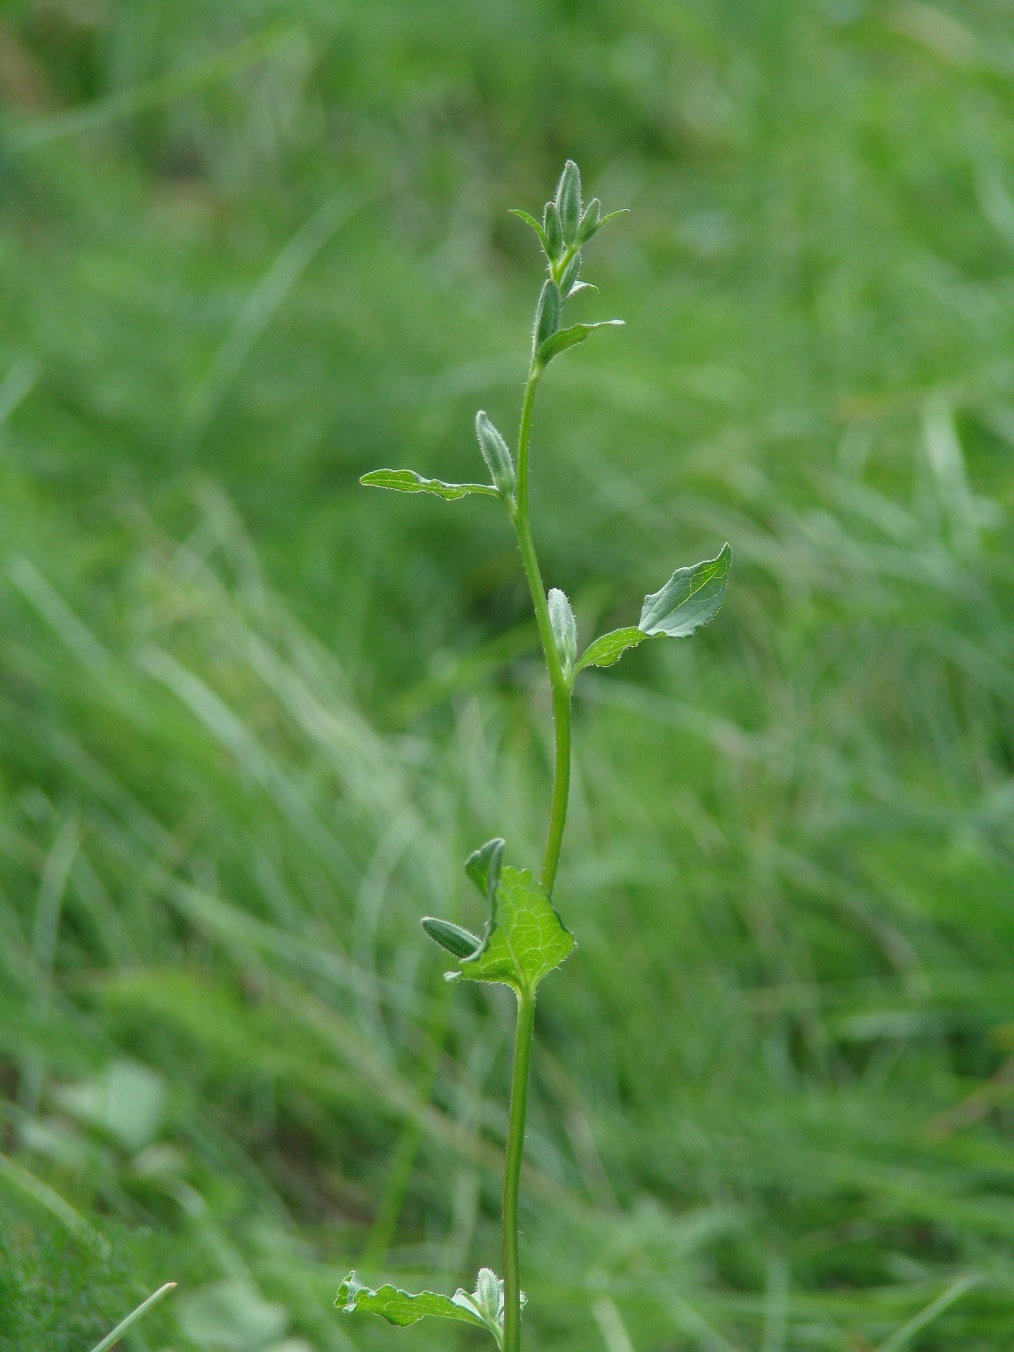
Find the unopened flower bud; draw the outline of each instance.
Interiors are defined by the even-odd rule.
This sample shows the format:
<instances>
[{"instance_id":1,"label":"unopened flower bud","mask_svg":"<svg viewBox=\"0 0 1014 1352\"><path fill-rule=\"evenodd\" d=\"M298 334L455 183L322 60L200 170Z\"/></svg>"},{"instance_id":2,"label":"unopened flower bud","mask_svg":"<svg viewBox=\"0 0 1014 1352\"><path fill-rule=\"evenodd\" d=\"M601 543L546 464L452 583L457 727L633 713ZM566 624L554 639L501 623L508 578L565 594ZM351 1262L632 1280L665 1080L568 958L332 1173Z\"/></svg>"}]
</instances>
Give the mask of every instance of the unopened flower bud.
<instances>
[{"instance_id":1,"label":"unopened flower bud","mask_svg":"<svg viewBox=\"0 0 1014 1352\"><path fill-rule=\"evenodd\" d=\"M476 431L481 453L490 471L495 487L506 497L513 497L516 487L516 478L514 466L510 451L505 440L489 419L485 411L481 410L476 414Z\"/></svg>"}]
</instances>

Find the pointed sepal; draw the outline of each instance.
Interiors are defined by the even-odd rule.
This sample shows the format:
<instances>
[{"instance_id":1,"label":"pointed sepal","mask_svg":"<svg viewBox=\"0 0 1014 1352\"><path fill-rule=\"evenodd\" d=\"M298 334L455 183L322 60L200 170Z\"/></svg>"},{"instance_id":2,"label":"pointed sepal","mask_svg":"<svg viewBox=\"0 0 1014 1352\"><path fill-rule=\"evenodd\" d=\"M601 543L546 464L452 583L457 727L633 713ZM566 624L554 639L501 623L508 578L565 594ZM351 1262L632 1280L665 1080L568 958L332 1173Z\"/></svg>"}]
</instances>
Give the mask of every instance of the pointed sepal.
<instances>
[{"instance_id":1,"label":"pointed sepal","mask_svg":"<svg viewBox=\"0 0 1014 1352\"><path fill-rule=\"evenodd\" d=\"M426 916L422 918L421 923L424 932L436 943L459 960L474 956L481 946L481 939L467 930L451 922L439 918Z\"/></svg>"}]
</instances>

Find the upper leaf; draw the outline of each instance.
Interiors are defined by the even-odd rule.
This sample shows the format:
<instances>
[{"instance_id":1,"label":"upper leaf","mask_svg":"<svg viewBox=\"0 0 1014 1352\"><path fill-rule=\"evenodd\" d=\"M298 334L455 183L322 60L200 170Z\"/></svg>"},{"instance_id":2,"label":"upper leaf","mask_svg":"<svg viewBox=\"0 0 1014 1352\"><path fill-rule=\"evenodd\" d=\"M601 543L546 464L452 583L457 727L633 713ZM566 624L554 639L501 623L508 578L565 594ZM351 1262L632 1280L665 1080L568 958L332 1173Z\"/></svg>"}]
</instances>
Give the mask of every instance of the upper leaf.
<instances>
[{"instance_id":1,"label":"upper leaf","mask_svg":"<svg viewBox=\"0 0 1014 1352\"><path fill-rule=\"evenodd\" d=\"M625 651L654 636L684 637L692 635L714 617L725 598L732 555L731 547L726 543L716 558L677 570L663 588L645 598L638 626L615 630L593 641L581 656L574 668L575 674L588 666L608 667L616 663Z\"/></svg>"},{"instance_id":2,"label":"upper leaf","mask_svg":"<svg viewBox=\"0 0 1014 1352\"><path fill-rule=\"evenodd\" d=\"M629 627L610 632L593 641L582 655L575 667L575 673L589 666L608 667L615 664L626 650L643 642L649 636L637 627Z\"/></svg>"},{"instance_id":3,"label":"upper leaf","mask_svg":"<svg viewBox=\"0 0 1014 1352\"><path fill-rule=\"evenodd\" d=\"M593 323L579 323L553 333L538 346L536 356L537 363L543 368L558 354L586 340L590 333L597 328L608 326L623 326L624 320L615 319Z\"/></svg>"},{"instance_id":4,"label":"upper leaf","mask_svg":"<svg viewBox=\"0 0 1014 1352\"><path fill-rule=\"evenodd\" d=\"M447 500L454 500L473 494L483 494L500 498L500 493L493 485L471 484L451 484L435 479L427 479L411 470L380 469L364 475L360 478L360 484L404 492L422 492L429 493Z\"/></svg>"},{"instance_id":5,"label":"upper leaf","mask_svg":"<svg viewBox=\"0 0 1014 1352\"><path fill-rule=\"evenodd\" d=\"M542 979L564 961L574 947L574 937L561 921L546 890L529 871L504 866L494 893L492 914L482 946L474 956L461 961L459 972L449 974L450 979L460 978L505 984L520 992L533 991Z\"/></svg>"},{"instance_id":6,"label":"upper leaf","mask_svg":"<svg viewBox=\"0 0 1014 1352\"><path fill-rule=\"evenodd\" d=\"M514 215L529 224L536 233L547 259L550 255L550 244L545 230L538 220L529 213L520 209L510 209L509 213Z\"/></svg>"},{"instance_id":7,"label":"upper leaf","mask_svg":"<svg viewBox=\"0 0 1014 1352\"><path fill-rule=\"evenodd\" d=\"M593 213L592 208L597 205L597 199L593 199L593 203L589 205L589 209L582 220L579 234L582 244L590 239L610 221L623 214L628 214L629 209L620 209L600 216L597 210Z\"/></svg>"},{"instance_id":8,"label":"upper leaf","mask_svg":"<svg viewBox=\"0 0 1014 1352\"><path fill-rule=\"evenodd\" d=\"M672 637L690 636L710 621L718 611L726 595L728 574L732 558L731 546L727 542L716 558L677 570L659 592L646 596L638 626L647 635L663 634Z\"/></svg>"}]
</instances>

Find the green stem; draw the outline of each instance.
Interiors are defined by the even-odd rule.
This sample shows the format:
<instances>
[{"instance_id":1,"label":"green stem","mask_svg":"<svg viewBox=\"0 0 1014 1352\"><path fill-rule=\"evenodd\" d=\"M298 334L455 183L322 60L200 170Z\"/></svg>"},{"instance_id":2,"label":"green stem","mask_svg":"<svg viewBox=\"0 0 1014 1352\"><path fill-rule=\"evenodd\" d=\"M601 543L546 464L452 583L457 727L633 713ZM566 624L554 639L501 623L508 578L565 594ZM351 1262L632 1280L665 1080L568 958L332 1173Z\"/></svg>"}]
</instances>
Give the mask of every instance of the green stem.
<instances>
[{"instance_id":1,"label":"green stem","mask_svg":"<svg viewBox=\"0 0 1014 1352\"><path fill-rule=\"evenodd\" d=\"M518 993L517 1021L503 1192L504 1352L519 1352L521 1335L521 1303L519 1241L519 1195L530 1066L534 1031L535 1000L533 992Z\"/></svg>"},{"instance_id":2,"label":"green stem","mask_svg":"<svg viewBox=\"0 0 1014 1352\"><path fill-rule=\"evenodd\" d=\"M550 816L542 873L542 885L551 892L555 883L567 813L570 785L571 697L570 680L564 670L553 633L548 604L529 519L529 448L535 396L542 369L532 362L525 387L518 442L517 501L509 505L536 616L551 685L555 743L554 778ZM504 1178L502 1223L504 1276L504 1352L520 1352L521 1320L518 1207L528 1087L534 1032L535 998L531 991L518 994L518 1010Z\"/></svg>"},{"instance_id":3,"label":"green stem","mask_svg":"<svg viewBox=\"0 0 1014 1352\"><path fill-rule=\"evenodd\" d=\"M550 818L542 872L542 883L550 893L555 883L569 800L571 759L571 685L564 671L553 634L544 585L532 535L529 514L529 447L535 395L542 369L533 363L525 387L518 444L518 477L517 504L512 514L547 665L552 691L555 744L554 782Z\"/></svg>"}]
</instances>

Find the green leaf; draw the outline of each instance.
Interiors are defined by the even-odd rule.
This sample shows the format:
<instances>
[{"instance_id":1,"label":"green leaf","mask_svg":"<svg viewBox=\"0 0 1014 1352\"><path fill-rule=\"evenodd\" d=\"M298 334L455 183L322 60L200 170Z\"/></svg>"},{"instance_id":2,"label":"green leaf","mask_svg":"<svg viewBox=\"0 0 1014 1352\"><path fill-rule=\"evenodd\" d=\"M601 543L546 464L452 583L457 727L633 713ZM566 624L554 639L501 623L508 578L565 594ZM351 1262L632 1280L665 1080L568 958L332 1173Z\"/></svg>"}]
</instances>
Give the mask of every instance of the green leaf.
<instances>
[{"instance_id":1,"label":"green leaf","mask_svg":"<svg viewBox=\"0 0 1014 1352\"><path fill-rule=\"evenodd\" d=\"M374 1291L359 1282L354 1271L341 1284L335 1302L336 1307L348 1314L361 1310L378 1315L394 1325L407 1326L427 1316L462 1322L481 1327L488 1327L486 1321L471 1302L471 1298L460 1287L453 1297L426 1291L414 1295L387 1284Z\"/></svg>"},{"instance_id":2,"label":"green leaf","mask_svg":"<svg viewBox=\"0 0 1014 1352\"><path fill-rule=\"evenodd\" d=\"M466 978L472 980L505 984L520 992L533 991L542 979L562 963L574 947L574 937L563 925L548 893L529 871L504 866L493 894L493 909L482 946L474 956L461 961L459 972L449 974L449 979Z\"/></svg>"},{"instance_id":3,"label":"green leaf","mask_svg":"<svg viewBox=\"0 0 1014 1352\"><path fill-rule=\"evenodd\" d=\"M589 666L607 667L616 663L625 651L654 636L685 637L692 635L714 617L725 598L732 555L731 547L726 543L716 558L677 570L660 591L646 596L638 626L615 630L593 641L574 666L574 674Z\"/></svg>"},{"instance_id":4,"label":"green leaf","mask_svg":"<svg viewBox=\"0 0 1014 1352\"><path fill-rule=\"evenodd\" d=\"M567 300L582 292L587 291L598 292L599 288L595 285L578 279L572 286L563 300Z\"/></svg>"},{"instance_id":5,"label":"green leaf","mask_svg":"<svg viewBox=\"0 0 1014 1352\"><path fill-rule=\"evenodd\" d=\"M583 342L593 330L608 326L622 326L625 321L614 319L590 324L580 323L555 332L538 346L537 359L539 366L545 367L556 356L567 349Z\"/></svg>"},{"instance_id":6,"label":"green leaf","mask_svg":"<svg viewBox=\"0 0 1014 1352\"><path fill-rule=\"evenodd\" d=\"M629 627L610 632L593 641L582 655L575 667L575 673L589 666L608 667L614 665L628 649L637 646L649 636L637 627Z\"/></svg>"},{"instance_id":7,"label":"green leaf","mask_svg":"<svg viewBox=\"0 0 1014 1352\"><path fill-rule=\"evenodd\" d=\"M481 946L481 940L469 931L446 920L428 916L422 918L421 924L426 934L438 944L458 959L472 957Z\"/></svg>"},{"instance_id":8,"label":"green leaf","mask_svg":"<svg viewBox=\"0 0 1014 1352\"><path fill-rule=\"evenodd\" d=\"M350 1273L339 1289L335 1305L347 1314L362 1310L376 1314L395 1325L406 1326L426 1317L442 1318L486 1328L501 1347L503 1339L504 1282L491 1269L483 1268L478 1271L475 1291L469 1294L459 1287L452 1298L430 1292L411 1294L386 1284L374 1292L359 1282L355 1272ZM523 1309L528 1299L521 1291L520 1300Z\"/></svg>"},{"instance_id":9,"label":"green leaf","mask_svg":"<svg viewBox=\"0 0 1014 1352\"><path fill-rule=\"evenodd\" d=\"M728 574L732 557L731 548L727 542L715 559L701 562L691 567L678 569L659 592L646 596L637 628L648 635L663 634L672 637L690 636L710 621L718 611L726 595Z\"/></svg>"},{"instance_id":10,"label":"green leaf","mask_svg":"<svg viewBox=\"0 0 1014 1352\"><path fill-rule=\"evenodd\" d=\"M361 484L407 493L422 492L429 493L447 500L454 500L473 494L481 494L500 497L500 493L493 485L471 484L451 484L435 479L427 479L410 470L380 469L364 475L359 479Z\"/></svg>"},{"instance_id":11,"label":"green leaf","mask_svg":"<svg viewBox=\"0 0 1014 1352\"><path fill-rule=\"evenodd\" d=\"M579 234L581 242L585 243L601 230L608 222L623 214L629 214L629 209L620 209L609 213L596 219L591 218L591 207L597 199L593 199L593 204L589 204L589 209L582 220L581 228Z\"/></svg>"},{"instance_id":12,"label":"green leaf","mask_svg":"<svg viewBox=\"0 0 1014 1352\"><path fill-rule=\"evenodd\" d=\"M538 220L528 213L520 209L511 209L509 213L525 221L536 233L545 254L549 258L551 253L549 240L545 230Z\"/></svg>"}]
</instances>

